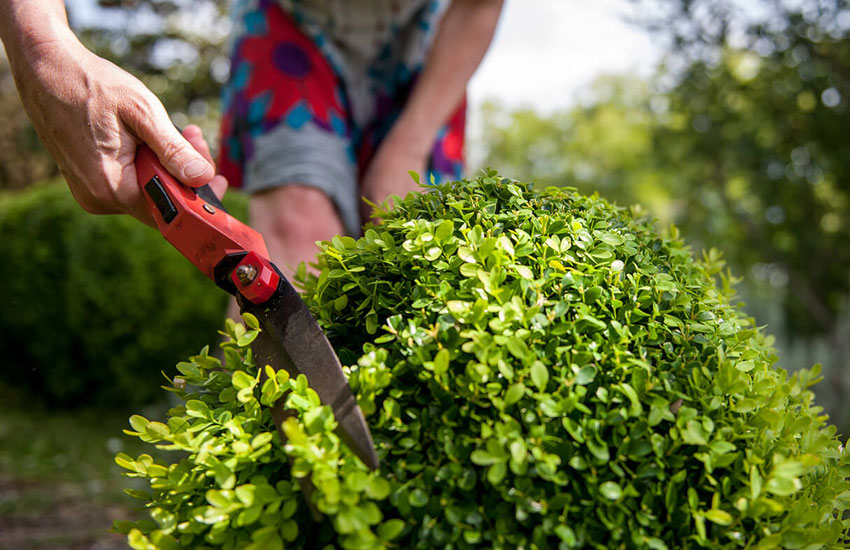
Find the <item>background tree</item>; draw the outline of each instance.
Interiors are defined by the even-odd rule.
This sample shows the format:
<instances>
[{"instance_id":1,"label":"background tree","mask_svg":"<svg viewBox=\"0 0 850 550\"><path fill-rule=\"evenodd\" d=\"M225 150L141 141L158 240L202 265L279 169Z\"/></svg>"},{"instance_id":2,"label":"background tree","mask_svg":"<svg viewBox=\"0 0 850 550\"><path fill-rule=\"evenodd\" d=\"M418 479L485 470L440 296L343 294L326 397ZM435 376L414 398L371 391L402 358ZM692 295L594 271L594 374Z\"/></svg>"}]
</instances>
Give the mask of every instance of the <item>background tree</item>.
<instances>
[{"instance_id":1,"label":"background tree","mask_svg":"<svg viewBox=\"0 0 850 550\"><path fill-rule=\"evenodd\" d=\"M780 290L787 338L827 342L830 380L838 395L847 395L850 366L850 246L850 109L850 4L845 0L813 0L805 2L766 0L751 2L675 0L645 1L643 13L661 13L643 23L669 36L672 66L681 68L669 93L671 113L678 114L680 124L660 125L656 134L662 163L680 166L676 188L687 193L686 231L712 242L742 243L727 249L737 265L756 268L754 274L766 279ZM653 12L649 3L662 9Z\"/></svg>"}]
</instances>

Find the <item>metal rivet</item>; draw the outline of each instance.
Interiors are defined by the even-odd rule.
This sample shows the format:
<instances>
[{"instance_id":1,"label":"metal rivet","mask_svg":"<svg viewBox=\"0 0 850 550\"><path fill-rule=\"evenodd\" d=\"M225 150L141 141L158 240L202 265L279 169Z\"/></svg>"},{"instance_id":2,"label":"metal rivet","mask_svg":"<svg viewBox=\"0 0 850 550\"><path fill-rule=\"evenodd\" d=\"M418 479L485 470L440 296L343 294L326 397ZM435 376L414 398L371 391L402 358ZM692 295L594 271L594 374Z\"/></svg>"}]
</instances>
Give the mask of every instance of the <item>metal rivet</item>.
<instances>
[{"instance_id":1,"label":"metal rivet","mask_svg":"<svg viewBox=\"0 0 850 550\"><path fill-rule=\"evenodd\" d=\"M215 209L210 205L208 203L204 203L203 206L204 210L210 214L214 214L215 213Z\"/></svg>"},{"instance_id":2,"label":"metal rivet","mask_svg":"<svg viewBox=\"0 0 850 550\"><path fill-rule=\"evenodd\" d=\"M251 264L243 264L238 267L236 271L236 275L239 280L243 285L247 285L251 283L258 275L258 271L257 267Z\"/></svg>"}]
</instances>

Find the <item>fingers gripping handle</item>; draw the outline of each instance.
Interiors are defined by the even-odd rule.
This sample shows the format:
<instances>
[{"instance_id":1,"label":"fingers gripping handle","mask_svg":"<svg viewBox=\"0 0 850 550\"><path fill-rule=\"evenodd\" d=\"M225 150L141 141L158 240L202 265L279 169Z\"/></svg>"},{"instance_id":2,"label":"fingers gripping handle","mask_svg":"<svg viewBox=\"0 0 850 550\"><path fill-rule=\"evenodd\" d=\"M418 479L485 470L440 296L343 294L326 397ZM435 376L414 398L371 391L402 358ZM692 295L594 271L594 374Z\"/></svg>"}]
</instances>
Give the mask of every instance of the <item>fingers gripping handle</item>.
<instances>
[{"instance_id":1,"label":"fingers gripping handle","mask_svg":"<svg viewBox=\"0 0 850 550\"><path fill-rule=\"evenodd\" d=\"M254 303L262 303L276 288L278 279L276 271L268 259L268 250L261 235L229 214L208 187L199 191L184 185L175 180L161 164L154 153L144 144L137 149L135 162L138 180L150 212L163 236L179 251L208 277L231 293L239 292ZM247 267L241 267L249 255L251 260ZM241 268L242 276L235 276L237 268ZM257 275L251 276L255 269Z\"/></svg>"}]
</instances>

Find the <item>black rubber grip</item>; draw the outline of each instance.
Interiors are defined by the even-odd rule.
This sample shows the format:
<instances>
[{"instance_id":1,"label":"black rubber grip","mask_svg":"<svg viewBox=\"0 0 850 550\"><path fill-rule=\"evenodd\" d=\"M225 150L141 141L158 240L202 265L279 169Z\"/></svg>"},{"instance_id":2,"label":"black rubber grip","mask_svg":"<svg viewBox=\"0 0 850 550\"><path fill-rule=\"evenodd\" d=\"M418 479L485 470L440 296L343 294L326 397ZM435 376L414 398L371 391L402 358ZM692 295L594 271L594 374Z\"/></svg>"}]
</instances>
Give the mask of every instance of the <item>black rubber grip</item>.
<instances>
[{"instance_id":1,"label":"black rubber grip","mask_svg":"<svg viewBox=\"0 0 850 550\"><path fill-rule=\"evenodd\" d=\"M155 175L144 186L145 192L150 196L161 215L164 221L168 224L177 216L178 212L171 199L165 190L159 178Z\"/></svg>"}]
</instances>

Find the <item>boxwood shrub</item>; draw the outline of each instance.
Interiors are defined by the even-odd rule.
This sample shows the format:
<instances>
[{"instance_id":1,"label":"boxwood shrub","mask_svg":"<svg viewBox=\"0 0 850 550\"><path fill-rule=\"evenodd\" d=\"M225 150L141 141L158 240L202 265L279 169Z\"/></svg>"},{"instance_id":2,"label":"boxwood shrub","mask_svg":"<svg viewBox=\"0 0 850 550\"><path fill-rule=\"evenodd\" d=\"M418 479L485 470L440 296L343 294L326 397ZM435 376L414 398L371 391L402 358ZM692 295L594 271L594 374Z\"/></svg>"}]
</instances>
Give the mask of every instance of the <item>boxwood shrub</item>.
<instances>
[{"instance_id":1,"label":"boxwood shrub","mask_svg":"<svg viewBox=\"0 0 850 550\"><path fill-rule=\"evenodd\" d=\"M3 382L25 390L55 406L93 405L106 406L136 406L161 397L162 371L218 337L216 332L221 328L226 297L155 231L126 216L93 216L80 209L63 183L54 182L0 195L0 305L0 354L4 357ZM244 200L235 195L228 202L237 212L244 213Z\"/></svg>"},{"instance_id":2,"label":"boxwood shrub","mask_svg":"<svg viewBox=\"0 0 850 550\"><path fill-rule=\"evenodd\" d=\"M443 185L426 194L409 197L359 240L339 236L322 245L319 276L306 281L306 298L338 350L373 433L382 465L371 473L338 441L333 417L305 381L254 363L248 344L256 336L256 319L227 327L232 340L224 345L227 370L205 350L180 365L169 389L185 400L164 423L133 415L128 432L164 448L184 452L175 463L156 463L149 455L116 457L129 475L148 479L151 491L129 491L149 508L151 521L117 524L134 549L428 548L451 549L835 549L847 547L850 456L809 391L818 378L818 367L790 374L777 366L770 338L733 304L729 275L715 250L697 260L673 230L662 236L650 224L602 200L563 189L539 191L489 173L476 180ZM281 425L287 441L279 439L268 406L282 397L293 412ZM313 520L298 480L309 480L316 488L310 497L323 517Z\"/></svg>"}]
</instances>

